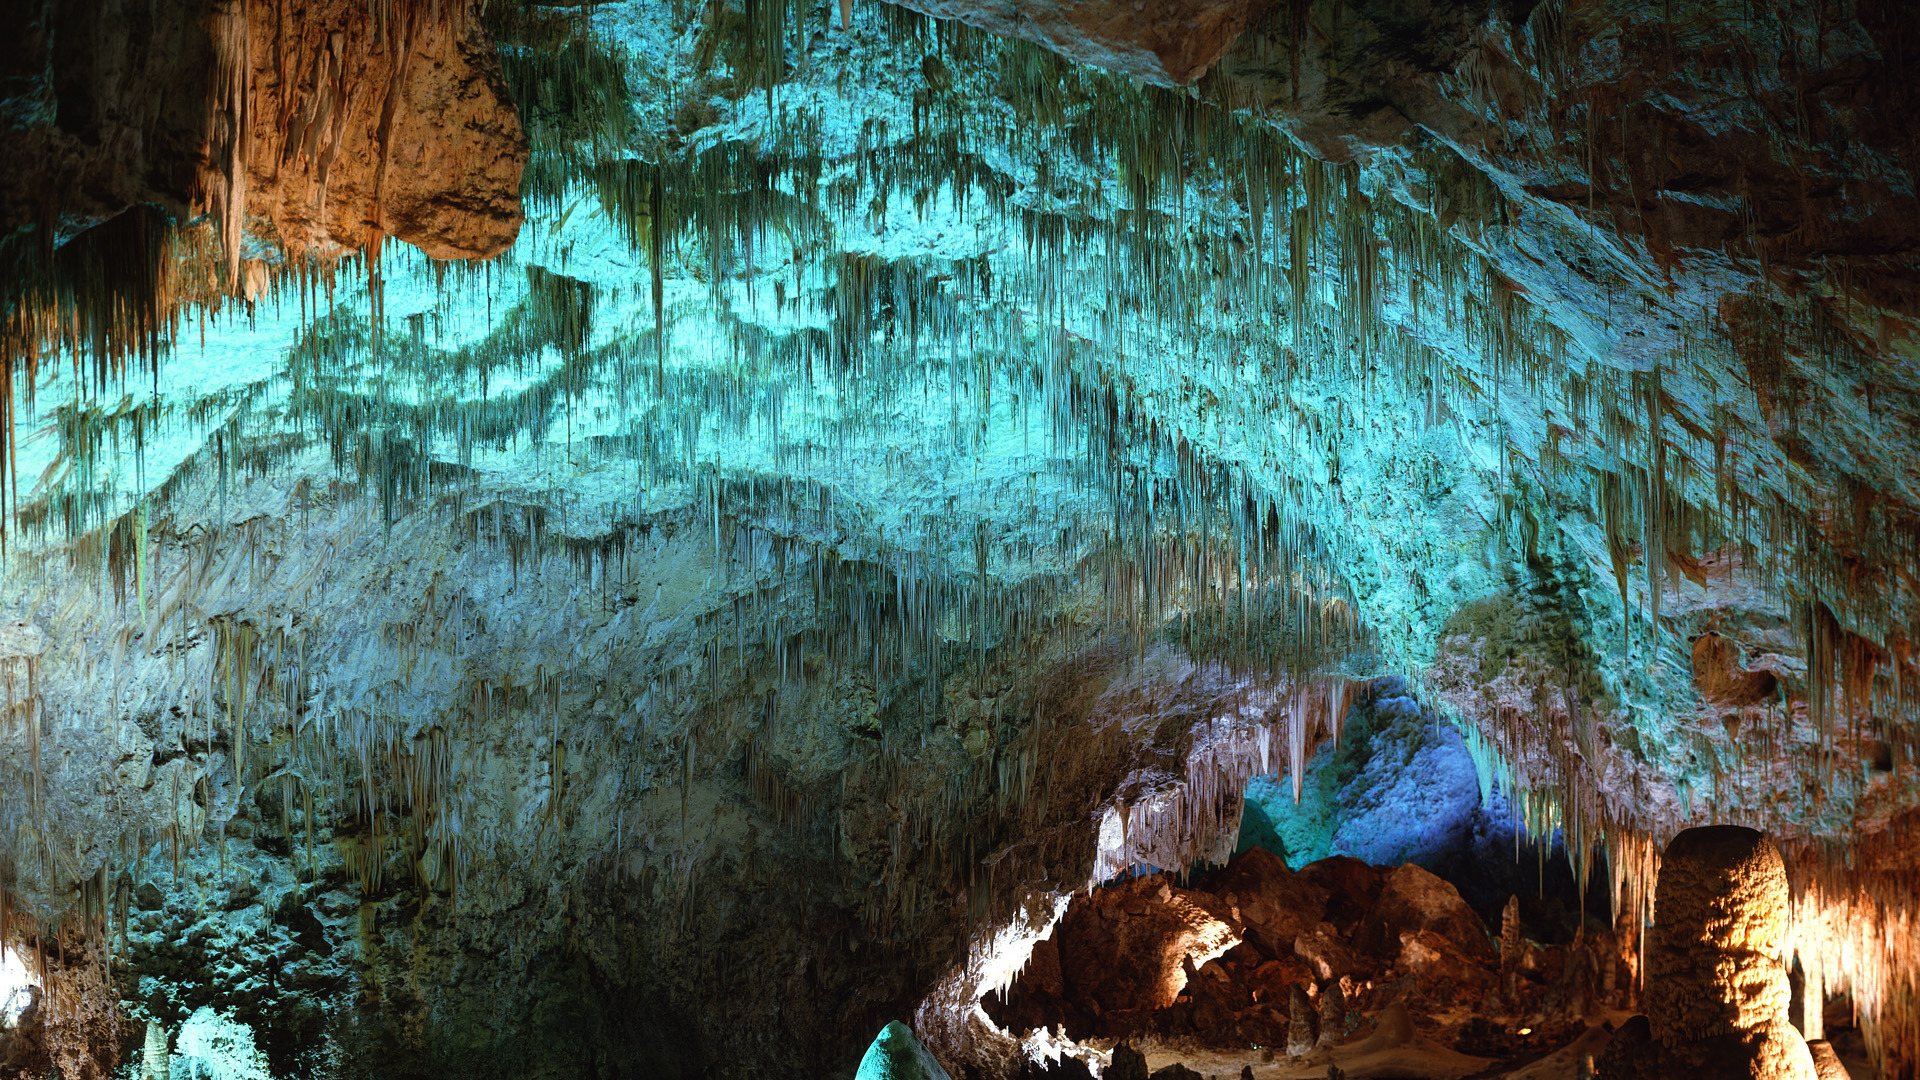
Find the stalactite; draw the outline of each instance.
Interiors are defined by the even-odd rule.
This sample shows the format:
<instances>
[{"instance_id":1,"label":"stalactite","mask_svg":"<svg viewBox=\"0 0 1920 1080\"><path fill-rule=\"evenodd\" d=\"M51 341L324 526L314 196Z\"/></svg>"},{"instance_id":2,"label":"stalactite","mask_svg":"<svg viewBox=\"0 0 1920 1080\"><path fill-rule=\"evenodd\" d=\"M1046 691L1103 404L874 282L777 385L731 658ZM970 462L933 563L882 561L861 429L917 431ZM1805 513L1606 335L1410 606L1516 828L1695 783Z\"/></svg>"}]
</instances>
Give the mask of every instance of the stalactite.
<instances>
[{"instance_id":1,"label":"stalactite","mask_svg":"<svg viewBox=\"0 0 1920 1080\"><path fill-rule=\"evenodd\" d=\"M1884 562L1895 522L1883 500L1858 490L1840 508L1793 508L1764 486L1731 407L1703 419L1673 395L1689 357L1637 374L1600 364L1478 246L1509 217L1502 193L1450 149L1421 150L1431 203L1407 208L1359 167L1313 161L1268 127L1179 94L1100 80L1036 49L999 45L982 60L923 65L916 138L903 144L869 120L845 161L828 159L817 121L773 109L789 46L811 14L759 0L739 28L714 4L700 47L767 101L765 126L700 124L664 140L636 114L633 59L586 37L572 14L488 7L536 146L524 196L559 235L597 210L646 270L652 337L607 317L620 291L546 251L487 269L434 269L500 300L486 331L449 346L333 296L335 283L405 273L403 259L286 267L268 289L299 289L303 327L284 367L285 401L251 388L182 405L58 405L58 470L40 495L7 472L16 535L63 539L67 566L140 614L113 643L116 673L167 635L205 634L185 710L211 755L219 708L237 779L279 782L283 834L299 801L311 869L315 828L330 825L363 895L381 894L389 855L404 856L418 887L454 891L490 841L458 781L488 735L516 731L545 774L534 849L577 824L578 771L673 746L684 837L696 832L695 785L734 784L789 837L844 839L827 781L797 777L771 721L786 704L859 675L876 688L965 668L979 703L992 699L997 665L1041 638L1061 610L1086 611L1135 658L1174 641L1197 663L1287 687L1262 719L1220 718L1166 789L1133 793L1112 808L1120 847L1100 853L1102 873L1211 858L1237 827L1239 786L1284 756L1297 801L1312 748L1335 738L1358 685L1335 672L1413 659L1385 653L1413 634L1366 623L1358 605L1412 548L1375 541L1355 490L1375 394L1400 396L1440 435L1495 441L1499 529L1517 563L1545 566L1556 520L1596 525L1619 599L1622 672L1637 663L1629 626L1646 619L1645 656L1661 649L1664 590L1757 523L1743 571L1794 601L1807 645L1809 711L1830 752L1847 724L1911 724L1912 654L1897 611L1817 543L1826 528ZM345 525L274 580L251 557L292 537L227 520L228 501L322 446L336 473L332 488L302 479L301 528L314 501L358 504L396 545L444 530L476 564L506 564L517 597L572 587L598 593L617 626L594 657L491 658L459 651L475 620L513 614L449 583L371 617L363 653L272 621L324 597L331 568L361 537ZM1605 851L1615 910L1642 926L1650 915L1654 822L1600 783L1609 749L1584 654L1526 681L1531 700L1465 732L1485 801L1499 788L1530 836L1562 832L1579 876ZM4 425L30 404L36 355L92 349L96 391L159 347L170 300L213 292L161 266L165 287L115 278L157 259L158 225L136 218L41 267L5 319ZM997 886L950 824L978 799L1001 824L1044 813L1052 763L1038 720L1024 730L998 704L978 706L987 745L933 806L914 796L892 836L890 889L862 915L886 934L931 902L902 869L916 857L944 861L982 918ZM889 428L938 410L951 421L933 437L958 460L986 458L1009 414L1042 465L874 529L851 469L886 475L888 499L922 477ZM841 247L849 219L881 220L895 200L989 211L1009 221L1010 251L952 259ZM238 282L244 204L245 3L222 7L216 108L230 119L217 227L193 242L225 255L227 287ZM723 582L715 609L689 617L687 664L638 644L668 589L629 570L673 535L695 536ZM563 443L566 468L620 475L632 496L599 518L560 492L501 482L500 460L537 461ZM1757 354L1763 413L1791 395L1801 353L1848 348L1818 302ZM311 97L287 104L290 153L324 159L339 137L338 56L319 52ZM588 699L581 670L644 670L642 700L619 705L617 752L560 719ZM117 439L137 447L162 432L204 434L208 445L159 486L112 481ZM261 737L305 706L332 732L339 759L299 764ZM1474 106L1502 124L1505 59L1477 45L1462 75ZM1545 3L1528 22L1531 64L1564 75L1565 5ZM889 717L872 736L875 775L899 777L924 734ZM984 148L1046 163L1084 156L1112 172L1089 185L1062 169L1011 181ZM409 688L450 670L461 699L439 716L402 721ZM1514 393L1555 404L1541 447L1507 429ZM221 511L196 540L177 530L197 483L219 483ZM946 104L958 79L1005 84L1007 115ZM189 792L176 791L167 839L177 852L200 841ZM402 49L416 15L384 2L375 11L383 48ZM702 871L692 855L673 869L689 926ZM874 12L859 30L909 43L908 15ZM322 697L300 685L363 665L365 680ZM1555 622L1523 644L1544 650L1580 631ZM35 811L41 799L39 712L31 710ZM574 442L575 412L611 417ZM607 842L617 859L630 829L622 816ZM955 707L918 688L929 717ZM1875 991L1884 1013L1912 988ZM1016 504L1037 524L1002 528ZM1235 444L1258 421L1280 433ZM777 319L750 299L772 287Z\"/></svg>"}]
</instances>

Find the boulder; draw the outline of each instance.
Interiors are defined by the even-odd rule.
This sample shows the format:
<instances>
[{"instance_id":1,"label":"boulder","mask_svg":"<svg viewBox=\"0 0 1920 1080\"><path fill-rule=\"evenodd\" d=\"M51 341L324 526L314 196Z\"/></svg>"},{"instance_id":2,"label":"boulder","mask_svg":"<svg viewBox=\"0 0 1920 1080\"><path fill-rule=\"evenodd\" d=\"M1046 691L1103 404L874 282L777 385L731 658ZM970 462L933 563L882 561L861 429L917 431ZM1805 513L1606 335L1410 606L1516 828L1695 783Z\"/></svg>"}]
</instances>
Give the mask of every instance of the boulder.
<instances>
[{"instance_id":1,"label":"boulder","mask_svg":"<svg viewBox=\"0 0 1920 1080\"><path fill-rule=\"evenodd\" d=\"M1354 974L1368 966L1359 962L1332 924L1323 922L1312 929L1299 935L1294 942L1294 953L1305 961L1314 979L1324 981Z\"/></svg>"},{"instance_id":2,"label":"boulder","mask_svg":"<svg viewBox=\"0 0 1920 1080\"><path fill-rule=\"evenodd\" d=\"M1333 856L1302 867L1297 876L1300 881L1324 891L1327 895L1324 919L1340 926L1351 925L1373 909L1380 898L1384 875L1380 869L1348 856Z\"/></svg>"},{"instance_id":3,"label":"boulder","mask_svg":"<svg viewBox=\"0 0 1920 1080\"><path fill-rule=\"evenodd\" d=\"M1306 961L1313 977L1320 982L1356 972L1361 968L1355 957L1331 922L1323 922L1294 939L1294 954Z\"/></svg>"},{"instance_id":4,"label":"boulder","mask_svg":"<svg viewBox=\"0 0 1920 1080\"><path fill-rule=\"evenodd\" d=\"M1496 954L1483 923L1451 884L1418 866L1406 863L1387 874L1376 905L1363 921L1354 941L1358 949L1382 958L1398 958L1409 940L1425 932L1445 940L1460 956L1473 963L1492 963Z\"/></svg>"},{"instance_id":5,"label":"boulder","mask_svg":"<svg viewBox=\"0 0 1920 1080\"><path fill-rule=\"evenodd\" d=\"M1396 965L1413 976L1423 996L1439 1005L1462 1001L1475 1001L1498 984L1498 975L1486 965L1484 958L1468 955L1453 939L1431 930L1401 933L1401 950L1396 958Z\"/></svg>"},{"instance_id":6,"label":"boulder","mask_svg":"<svg viewBox=\"0 0 1920 1080\"><path fill-rule=\"evenodd\" d=\"M1226 900L1245 929L1245 939L1269 957L1282 958L1293 954L1293 939L1321 921L1326 911L1328 892L1290 869L1283 859L1257 846L1236 857L1228 866L1211 874L1201 883L1204 888Z\"/></svg>"},{"instance_id":7,"label":"boulder","mask_svg":"<svg viewBox=\"0 0 1920 1080\"><path fill-rule=\"evenodd\" d=\"M1149 1075L1144 1055L1126 1043L1121 1043L1113 1049L1108 1067L1102 1074L1103 1080L1149 1080Z\"/></svg>"}]
</instances>

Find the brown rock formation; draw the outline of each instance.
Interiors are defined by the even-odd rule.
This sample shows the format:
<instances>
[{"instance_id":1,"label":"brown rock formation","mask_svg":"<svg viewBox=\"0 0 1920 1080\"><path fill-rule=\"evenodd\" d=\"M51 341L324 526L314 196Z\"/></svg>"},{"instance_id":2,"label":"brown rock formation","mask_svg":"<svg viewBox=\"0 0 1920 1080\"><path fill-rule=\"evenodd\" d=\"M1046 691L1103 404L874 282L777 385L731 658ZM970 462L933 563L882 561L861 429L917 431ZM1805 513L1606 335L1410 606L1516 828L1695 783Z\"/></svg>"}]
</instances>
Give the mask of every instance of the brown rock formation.
<instances>
[{"instance_id":1,"label":"brown rock formation","mask_svg":"<svg viewBox=\"0 0 1920 1080\"><path fill-rule=\"evenodd\" d=\"M1147 1080L1149 1073L1144 1055L1129 1045L1122 1043L1114 1048L1109 1066L1103 1075L1114 1080Z\"/></svg>"},{"instance_id":2,"label":"brown rock formation","mask_svg":"<svg viewBox=\"0 0 1920 1080\"><path fill-rule=\"evenodd\" d=\"M521 222L518 185L527 154L519 120L507 96L492 49L459 5L444 5L436 18L429 5L394 4L384 25L368 17L366 6L329 0L288 0L270 19L261 11L250 17L250 152L247 156L250 215L268 218L290 251L356 249L377 232L414 244L433 258L490 257L511 243Z\"/></svg>"},{"instance_id":3,"label":"brown rock formation","mask_svg":"<svg viewBox=\"0 0 1920 1080\"><path fill-rule=\"evenodd\" d=\"M1069 1032L1080 1035L1112 1028L1117 1018L1139 1017L1172 1006L1188 992L1199 967L1238 944L1241 939L1214 896L1172 888L1158 876L1099 891L1070 909L1054 936L1037 944L1014 997L1009 1021L1031 1026L1064 1020Z\"/></svg>"},{"instance_id":4,"label":"brown rock formation","mask_svg":"<svg viewBox=\"0 0 1920 1080\"><path fill-rule=\"evenodd\" d=\"M1337 1044L1345 1032L1347 1011L1344 993L1339 980L1329 980L1321 992L1319 1009L1318 1045L1324 1047Z\"/></svg>"},{"instance_id":5,"label":"brown rock formation","mask_svg":"<svg viewBox=\"0 0 1920 1080\"><path fill-rule=\"evenodd\" d=\"M1816 1068L1803 1040L1788 1022L1788 976L1778 957L1788 914L1789 894L1784 865L1776 848L1759 832L1731 825L1684 830L1667 848L1657 889L1656 922L1650 937L1646 1024L1624 1026L1609 1047L1599 1075L1612 1078L1663 1077L1709 1080L1720 1077L1813 1080Z\"/></svg>"},{"instance_id":6,"label":"brown rock formation","mask_svg":"<svg viewBox=\"0 0 1920 1080\"><path fill-rule=\"evenodd\" d=\"M1748 670L1740 665L1737 645L1718 634L1707 633L1700 636L1694 643L1692 665L1695 685L1705 701L1740 707L1753 705L1767 700L1775 691L1777 680L1773 673L1764 669Z\"/></svg>"},{"instance_id":7,"label":"brown rock formation","mask_svg":"<svg viewBox=\"0 0 1920 1080\"><path fill-rule=\"evenodd\" d=\"M1493 960L1494 952L1483 923L1452 885L1418 866L1406 863L1388 874L1372 915L1363 925L1355 944L1383 958L1400 954L1413 942L1427 934L1436 939L1425 947L1430 951L1438 947L1457 952L1477 962Z\"/></svg>"},{"instance_id":8,"label":"brown rock formation","mask_svg":"<svg viewBox=\"0 0 1920 1080\"><path fill-rule=\"evenodd\" d=\"M1829 1042L1822 1039L1808 1042L1808 1048L1813 1061L1816 1077L1820 1080L1851 1080L1849 1073Z\"/></svg>"},{"instance_id":9,"label":"brown rock formation","mask_svg":"<svg viewBox=\"0 0 1920 1080\"><path fill-rule=\"evenodd\" d=\"M1294 873L1281 858L1256 846L1235 859L1231 865L1211 875L1201 883L1203 888L1226 899L1245 928L1246 937L1270 956L1284 956L1292 952L1294 939L1320 922L1327 905L1327 891Z\"/></svg>"},{"instance_id":10,"label":"brown rock formation","mask_svg":"<svg viewBox=\"0 0 1920 1080\"><path fill-rule=\"evenodd\" d=\"M10 109L0 122L10 152L0 158L0 230L45 225L59 242L136 204L154 203L180 217L211 211L220 221L230 264L238 260L241 227L266 228L296 253L355 251L381 235L402 239L439 258L490 257L512 242L522 218L517 195L527 146L489 44L464 3L228 0L153 6L103 0L76 3L30 0L0 50L0 72L30 108Z\"/></svg>"},{"instance_id":11,"label":"brown rock formation","mask_svg":"<svg viewBox=\"0 0 1920 1080\"><path fill-rule=\"evenodd\" d=\"M1296 984L1289 994L1289 1023L1286 1048L1289 1055L1300 1057L1311 1053L1318 1043L1320 1034L1318 1014L1304 990Z\"/></svg>"}]
</instances>

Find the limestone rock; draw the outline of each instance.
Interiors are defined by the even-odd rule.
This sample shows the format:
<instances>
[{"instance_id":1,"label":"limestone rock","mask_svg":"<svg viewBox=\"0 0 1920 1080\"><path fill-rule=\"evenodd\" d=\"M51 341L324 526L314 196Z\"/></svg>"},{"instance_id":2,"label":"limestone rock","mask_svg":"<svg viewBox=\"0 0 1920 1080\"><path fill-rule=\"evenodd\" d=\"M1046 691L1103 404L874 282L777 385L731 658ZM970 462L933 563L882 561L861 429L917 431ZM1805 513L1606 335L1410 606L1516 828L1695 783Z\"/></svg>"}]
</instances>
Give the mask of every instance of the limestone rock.
<instances>
[{"instance_id":1,"label":"limestone rock","mask_svg":"<svg viewBox=\"0 0 1920 1080\"><path fill-rule=\"evenodd\" d=\"M1818 1080L1851 1080L1849 1073L1829 1042L1823 1039L1809 1041L1807 1045L1814 1064L1815 1074Z\"/></svg>"},{"instance_id":2,"label":"limestone rock","mask_svg":"<svg viewBox=\"0 0 1920 1080\"><path fill-rule=\"evenodd\" d=\"M1227 899L1238 912L1237 918L1244 926L1246 939L1271 957L1286 957L1294 952L1294 939L1320 922L1326 908L1328 892L1289 869L1285 861L1257 846L1239 855L1229 866L1208 876L1201 884L1208 890Z\"/></svg>"},{"instance_id":3,"label":"limestone rock","mask_svg":"<svg viewBox=\"0 0 1920 1080\"><path fill-rule=\"evenodd\" d=\"M1743 707L1764 702L1774 694L1777 683L1776 675L1765 669L1751 670L1741 667L1737 645L1720 635L1708 632L1696 639L1692 652L1692 669L1695 686L1704 700L1735 707Z\"/></svg>"},{"instance_id":4,"label":"limestone rock","mask_svg":"<svg viewBox=\"0 0 1920 1080\"><path fill-rule=\"evenodd\" d=\"M1650 1026L1645 1016L1634 1016L1616 1030L1596 1063L1596 1075L1603 1080L1655 1080L1660 1076L1658 1051L1653 1039Z\"/></svg>"},{"instance_id":5,"label":"limestone rock","mask_svg":"<svg viewBox=\"0 0 1920 1080\"><path fill-rule=\"evenodd\" d=\"M396 4L384 40L356 14L362 6L334 0L309 0L273 21L263 16L251 20L253 152L248 156L249 214L269 219L290 251L356 249L367 243L374 230L412 244L436 259L491 257L512 242L522 221L517 189L527 158L524 136L491 47L459 4L443 5L437 17L423 5Z\"/></svg>"},{"instance_id":6,"label":"limestone rock","mask_svg":"<svg viewBox=\"0 0 1920 1080\"><path fill-rule=\"evenodd\" d=\"M1339 979L1327 981L1320 993L1318 1045L1324 1047L1337 1044L1345 1032L1347 1007Z\"/></svg>"},{"instance_id":7,"label":"limestone rock","mask_svg":"<svg viewBox=\"0 0 1920 1080\"><path fill-rule=\"evenodd\" d=\"M1095 893L1096 902L1071 912L1058 937L1060 970L1064 981L1099 1004L1101 1012L1162 1008L1172 1005L1188 984L1190 970L1227 950L1242 940L1218 900L1193 891L1172 889L1163 880L1152 878Z\"/></svg>"},{"instance_id":8,"label":"limestone rock","mask_svg":"<svg viewBox=\"0 0 1920 1080\"><path fill-rule=\"evenodd\" d=\"M1295 953L1306 962L1314 978L1323 981L1353 974L1365 967L1354 955L1331 923L1322 922L1312 929L1299 935L1294 942Z\"/></svg>"},{"instance_id":9,"label":"limestone rock","mask_svg":"<svg viewBox=\"0 0 1920 1080\"><path fill-rule=\"evenodd\" d=\"M862 1059L855 1080L951 1080L950 1076L907 1026L898 1021L891 1021L878 1034Z\"/></svg>"},{"instance_id":10,"label":"limestone rock","mask_svg":"<svg viewBox=\"0 0 1920 1080\"><path fill-rule=\"evenodd\" d=\"M10 152L0 158L0 232L33 224L54 226L56 242L146 202L182 218L208 211L222 222L228 264L238 270L240 229L272 233L293 253L357 251L381 234L412 243L436 258L490 258L513 241L522 219L518 189L528 150L520 122L472 3L404 0L373 6L357 0L296 0L276 5L207 0L153 7L112 0L29 0L17 14L23 31L0 59L10 84L44 109L9 112L4 129Z\"/></svg>"},{"instance_id":11,"label":"limestone rock","mask_svg":"<svg viewBox=\"0 0 1920 1080\"><path fill-rule=\"evenodd\" d=\"M149 1019L146 1028L141 1065L140 1080L169 1080L170 1066L166 1032L155 1022Z\"/></svg>"},{"instance_id":12,"label":"limestone rock","mask_svg":"<svg viewBox=\"0 0 1920 1080\"><path fill-rule=\"evenodd\" d=\"M1649 937L1647 1005L1644 1037L1637 1019L1616 1034L1603 1061L1600 1076L1613 1080L1653 1076L1673 1080L1814 1080L1814 1057L1786 1017L1790 996L1787 974L1778 957L1788 914L1789 887L1779 852L1760 832L1735 826L1710 826L1682 831L1666 849L1656 891L1655 923Z\"/></svg>"},{"instance_id":13,"label":"limestone rock","mask_svg":"<svg viewBox=\"0 0 1920 1080\"><path fill-rule=\"evenodd\" d=\"M1494 955L1484 924L1452 885L1414 864L1405 864L1386 876L1377 906L1356 937L1356 946L1377 956L1395 956L1402 951L1404 942L1424 932L1435 935L1461 954L1477 962L1492 960Z\"/></svg>"},{"instance_id":14,"label":"limestone rock","mask_svg":"<svg viewBox=\"0 0 1920 1080\"><path fill-rule=\"evenodd\" d=\"M1319 1017L1312 1003L1302 988L1296 985L1291 990L1289 1004L1290 1021L1288 1031L1287 1052L1294 1057L1305 1056L1315 1048L1319 1040Z\"/></svg>"},{"instance_id":15,"label":"limestone rock","mask_svg":"<svg viewBox=\"0 0 1920 1080\"><path fill-rule=\"evenodd\" d=\"M1336 924L1345 925L1357 920L1373 909L1381 897L1384 878L1382 870L1349 856L1333 856L1316 861L1301 869L1298 876L1303 882L1323 890L1327 895L1324 919Z\"/></svg>"},{"instance_id":16,"label":"limestone rock","mask_svg":"<svg viewBox=\"0 0 1920 1080\"><path fill-rule=\"evenodd\" d=\"M1400 1001L1391 1002L1376 1018L1376 1032L1368 1038L1368 1046L1395 1047L1413 1045L1418 1037L1406 1006Z\"/></svg>"},{"instance_id":17,"label":"limestone rock","mask_svg":"<svg viewBox=\"0 0 1920 1080\"><path fill-rule=\"evenodd\" d=\"M1148 1080L1149 1075L1144 1055L1128 1044L1122 1042L1113 1049L1109 1065L1102 1075L1104 1080Z\"/></svg>"}]
</instances>

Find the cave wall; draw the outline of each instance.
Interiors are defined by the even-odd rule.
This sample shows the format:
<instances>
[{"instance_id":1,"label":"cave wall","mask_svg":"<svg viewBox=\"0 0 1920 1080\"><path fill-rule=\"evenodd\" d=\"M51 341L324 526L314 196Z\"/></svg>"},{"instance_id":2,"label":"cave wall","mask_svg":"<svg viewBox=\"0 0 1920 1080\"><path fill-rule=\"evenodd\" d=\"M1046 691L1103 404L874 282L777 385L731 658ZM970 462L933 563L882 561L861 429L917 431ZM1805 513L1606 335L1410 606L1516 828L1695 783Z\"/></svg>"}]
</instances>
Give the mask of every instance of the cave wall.
<instances>
[{"instance_id":1,"label":"cave wall","mask_svg":"<svg viewBox=\"0 0 1920 1080\"><path fill-rule=\"evenodd\" d=\"M219 218L227 258L285 260L359 250L381 233L414 244L436 258L490 258L510 243L520 223L519 185L527 151L518 116L507 96L492 45L465 3L290 3L238 0L159 5L23 0L9 11L5 51L7 160L0 173L6 231L37 227L40 245L55 246L133 206L151 203L180 218L208 212Z\"/></svg>"},{"instance_id":2,"label":"cave wall","mask_svg":"<svg viewBox=\"0 0 1920 1080\"><path fill-rule=\"evenodd\" d=\"M36 400L14 388L21 503L5 578L6 664L24 690L2 738L15 942L50 941L60 917L115 927L128 1014L176 1025L202 1007L245 1006L271 1062L351 1070L356 1045L420 1074L747 1068L804 1076L846 1063L883 1020L911 1012L947 1060L1004 1072L1017 1049L971 1011L1076 888L1142 863L1171 868L1230 850L1246 777L1302 771L1364 679L1410 671L1533 837L1561 831L1575 860L1604 849L1618 903L1646 902L1658 838L1710 818L1763 826L1786 847L1803 902L1788 938L1864 1004L1898 1063L1911 1060L1913 971L1862 943L1912 940L1914 416L1909 28L1893 7L1568 4L1194 6L1137 24L1122 5L942 6L944 14L1141 76L1146 84L882 4L789 13L617 3L548 15L602 51L526 82L560 37L510 40L498 74L480 22L457 7L241 4L79 53L52 6L8 54L9 71L55 72L76 95L8 116L62 173L8 175L79 227L135 202L217 211L214 258L257 260L263 288L182 331L138 398L47 364ZM500 105L510 75L527 111L530 228L520 229L521 127ZM386 236L414 243L363 268L320 262ZM589 124L569 71L608 97ZM500 253L482 268L426 260Z\"/></svg>"}]
</instances>

